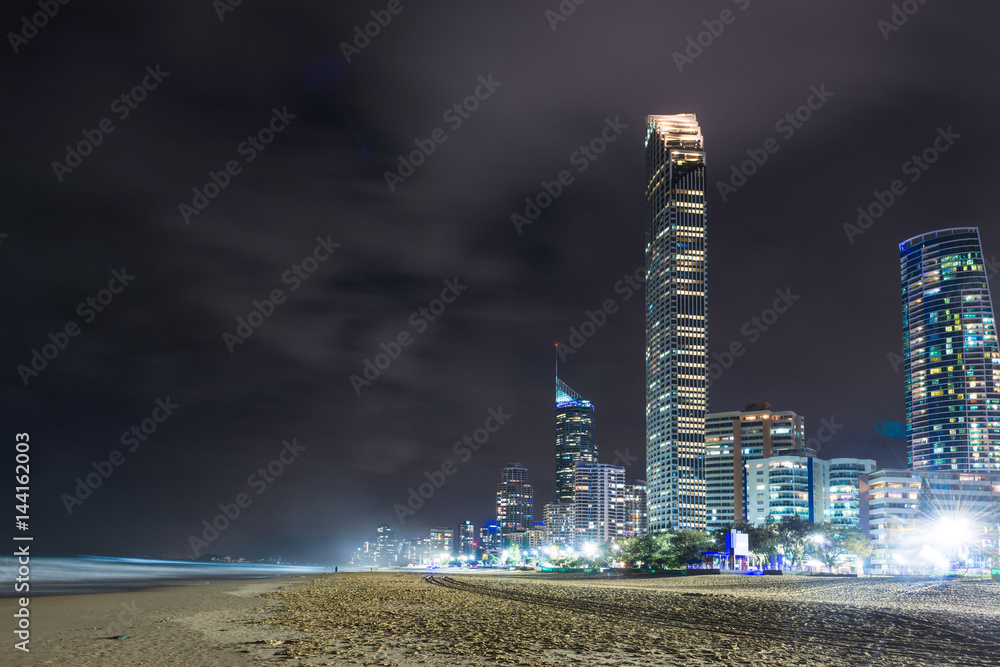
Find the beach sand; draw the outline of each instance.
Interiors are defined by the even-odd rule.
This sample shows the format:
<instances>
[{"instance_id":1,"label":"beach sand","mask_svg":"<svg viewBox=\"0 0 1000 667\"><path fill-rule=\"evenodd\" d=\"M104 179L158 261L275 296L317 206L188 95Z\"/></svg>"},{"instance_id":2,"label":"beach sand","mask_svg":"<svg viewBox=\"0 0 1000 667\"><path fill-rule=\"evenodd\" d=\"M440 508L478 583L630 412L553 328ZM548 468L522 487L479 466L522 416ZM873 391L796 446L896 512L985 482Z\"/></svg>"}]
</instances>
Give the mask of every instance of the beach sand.
<instances>
[{"instance_id":1,"label":"beach sand","mask_svg":"<svg viewBox=\"0 0 1000 667\"><path fill-rule=\"evenodd\" d=\"M829 578L800 576L758 577L726 575L668 578L615 578L528 573L378 572L210 583L113 594L43 597L32 599L32 653L19 664L102 665L217 665L274 664L297 665L628 665L747 665L858 666L1000 665L1000 587L987 579L951 581ZM0 615L9 618L15 601L0 599ZM110 639L119 634L130 635L128 640Z\"/></svg>"},{"instance_id":2,"label":"beach sand","mask_svg":"<svg viewBox=\"0 0 1000 667\"><path fill-rule=\"evenodd\" d=\"M13 648L13 614L17 607L16 598L0 598L0 618L7 619L5 633L11 638L0 664L11 665L110 666L214 666L225 667L265 663L276 650L272 644L255 644L273 640L277 633L269 627L247 622L279 603L259 596L264 593L307 581L301 575L262 580L232 580L208 583L200 582L116 593L31 597L29 606L31 623L30 652L24 653ZM292 637L295 632L283 631L281 636ZM114 639L125 634L129 639Z\"/></svg>"}]
</instances>

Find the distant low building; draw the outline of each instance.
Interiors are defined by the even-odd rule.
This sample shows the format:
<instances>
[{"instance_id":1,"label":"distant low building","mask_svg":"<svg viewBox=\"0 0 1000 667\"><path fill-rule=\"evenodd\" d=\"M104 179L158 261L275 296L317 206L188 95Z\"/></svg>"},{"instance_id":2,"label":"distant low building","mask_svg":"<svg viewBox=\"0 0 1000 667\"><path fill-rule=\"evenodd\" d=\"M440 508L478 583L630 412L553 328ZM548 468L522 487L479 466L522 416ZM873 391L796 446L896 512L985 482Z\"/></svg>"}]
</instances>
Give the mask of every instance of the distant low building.
<instances>
[{"instance_id":1,"label":"distant low building","mask_svg":"<svg viewBox=\"0 0 1000 667\"><path fill-rule=\"evenodd\" d=\"M946 569L950 563L957 561L984 567L1000 553L1000 472L958 471L934 471L926 472L886 469L862 476L860 488L860 527L873 542L871 568L876 571L893 572L927 568Z\"/></svg>"},{"instance_id":2,"label":"distant low building","mask_svg":"<svg viewBox=\"0 0 1000 667\"><path fill-rule=\"evenodd\" d=\"M822 522L826 515L826 504L829 482L828 462L811 456L782 455L754 460L748 463L747 488L747 521L752 524L762 524L769 516L777 520L794 515L809 521Z\"/></svg>"},{"instance_id":3,"label":"distant low building","mask_svg":"<svg viewBox=\"0 0 1000 667\"><path fill-rule=\"evenodd\" d=\"M574 504L555 502L544 505L543 512L546 535L546 545L568 546L575 544Z\"/></svg>"},{"instance_id":4,"label":"distant low building","mask_svg":"<svg viewBox=\"0 0 1000 667\"><path fill-rule=\"evenodd\" d=\"M826 512L826 520L835 525L860 527L860 476L872 473L876 468L876 463L873 459L835 458L828 461L829 482Z\"/></svg>"},{"instance_id":5,"label":"distant low building","mask_svg":"<svg viewBox=\"0 0 1000 667\"><path fill-rule=\"evenodd\" d=\"M750 494L747 479L750 462L778 455L814 456L815 452L807 446L804 434L804 418L792 411L774 411L768 402L747 403L743 411L717 412L706 415L705 438L706 530L713 530L729 526L736 522L748 520L751 508L747 503Z\"/></svg>"}]
</instances>

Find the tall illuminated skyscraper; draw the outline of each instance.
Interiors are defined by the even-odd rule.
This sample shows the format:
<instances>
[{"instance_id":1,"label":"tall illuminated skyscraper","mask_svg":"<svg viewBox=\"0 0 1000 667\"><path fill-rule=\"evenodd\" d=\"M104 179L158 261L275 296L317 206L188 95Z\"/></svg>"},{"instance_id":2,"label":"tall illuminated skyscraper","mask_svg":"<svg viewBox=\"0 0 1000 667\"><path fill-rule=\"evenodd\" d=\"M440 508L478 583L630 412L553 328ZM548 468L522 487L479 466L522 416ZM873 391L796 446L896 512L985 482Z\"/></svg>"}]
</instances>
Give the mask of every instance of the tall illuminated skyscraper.
<instances>
[{"instance_id":1,"label":"tall illuminated skyscraper","mask_svg":"<svg viewBox=\"0 0 1000 667\"><path fill-rule=\"evenodd\" d=\"M917 236L900 244L904 346L903 351L906 400L906 432L909 445L909 467L914 471L1000 471L1000 350L978 227L940 230Z\"/></svg>"},{"instance_id":2,"label":"tall illuminated skyscraper","mask_svg":"<svg viewBox=\"0 0 1000 667\"><path fill-rule=\"evenodd\" d=\"M707 264L705 182L705 154L702 134L694 113L662 116L648 116L645 144L646 166L645 249L647 278L646 289L646 433L648 522L651 534L674 528L705 528L705 418L707 407Z\"/></svg>"},{"instance_id":3,"label":"tall illuminated skyscraper","mask_svg":"<svg viewBox=\"0 0 1000 667\"><path fill-rule=\"evenodd\" d=\"M574 485L575 464L579 462L597 463L597 448L594 437L594 403L583 398L567 385L556 377L555 382L556 446L556 502L573 504L575 496Z\"/></svg>"}]
</instances>

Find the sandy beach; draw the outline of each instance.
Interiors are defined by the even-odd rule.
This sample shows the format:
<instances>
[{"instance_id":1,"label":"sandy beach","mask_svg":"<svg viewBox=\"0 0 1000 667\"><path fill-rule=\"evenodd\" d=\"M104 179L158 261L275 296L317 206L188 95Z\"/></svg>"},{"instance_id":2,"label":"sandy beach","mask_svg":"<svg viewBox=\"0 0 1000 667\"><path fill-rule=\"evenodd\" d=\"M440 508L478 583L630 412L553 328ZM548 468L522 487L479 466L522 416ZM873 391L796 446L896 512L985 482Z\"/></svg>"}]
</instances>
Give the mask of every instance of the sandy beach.
<instances>
[{"instance_id":1,"label":"sandy beach","mask_svg":"<svg viewBox=\"0 0 1000 667\"><path fill-rule=\"evenodd\" d=\"M31 631L30 654L13 649L13 640L3 648L3 665L61 665L66 667L103 666L233 666L263 663L275 652L266 642L276 634L267 626L247 622L280 603L260 597L264 593L307 581L304 577L293 576L259 580L230 580L210 583L199 582L117 593L31 597ZM0 617L10 620L17 607L15 598L0 599ZM295 633L284 631L282 636L289 637ZM125 634L129 639L114 639Z\"/></svg>"},{"instance_id":2,"label":"sandy beach","mask_svg":"<svg viewBox=\"0 0 1000 667\"><path fill-rule=\"evenodd\" d=\"M875 665L995 665L1000 651L1000 588L986 578L951 581L831 578L795 576L759 577L728 575L669 578L601 578L529 573L377 572L188 585L124 593L37 598L32 601L32 653L19 664L104 665L232 665L279 663L290 665L667 665ZM0 613L6 616L13 600L0 600Z\"/></svg>"}]
</instances>

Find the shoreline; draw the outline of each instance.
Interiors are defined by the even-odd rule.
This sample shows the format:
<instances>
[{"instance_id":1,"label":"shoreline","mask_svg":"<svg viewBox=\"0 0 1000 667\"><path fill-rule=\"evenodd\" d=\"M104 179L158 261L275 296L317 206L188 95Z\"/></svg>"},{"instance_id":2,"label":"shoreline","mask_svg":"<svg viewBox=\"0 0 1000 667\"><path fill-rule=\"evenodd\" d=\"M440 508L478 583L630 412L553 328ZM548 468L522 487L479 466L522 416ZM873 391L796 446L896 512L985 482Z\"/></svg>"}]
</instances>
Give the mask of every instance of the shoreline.
<instances>
[{"instance_id":1,"label":"shoreline","mask_svg":"<svg viewBox=\"0 0 1000 667\"><path fill-rule=\"evenodd\" d=\"M293 588L323 575L290 575L265 579L220 580L208 582L193 582L114 592L33 596L30 602L30 653L14 649L16 624L13 615L18 606L17 598L0 598L0 618L7 619L3 631L9 642L1 651L11 656L9 664L96 666L174 665L231 667L268 661L281 645L265 643L291 639L296 633L257 622L260 617L272 614L281 603L261 596L286 587ZM129 639L115 639L124 634Z\"/></svg>"}]
</instances>

